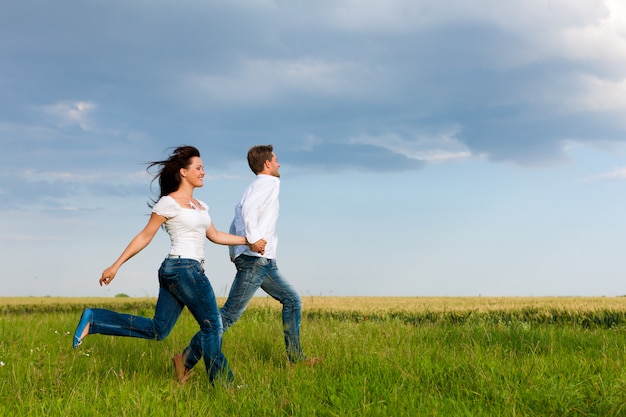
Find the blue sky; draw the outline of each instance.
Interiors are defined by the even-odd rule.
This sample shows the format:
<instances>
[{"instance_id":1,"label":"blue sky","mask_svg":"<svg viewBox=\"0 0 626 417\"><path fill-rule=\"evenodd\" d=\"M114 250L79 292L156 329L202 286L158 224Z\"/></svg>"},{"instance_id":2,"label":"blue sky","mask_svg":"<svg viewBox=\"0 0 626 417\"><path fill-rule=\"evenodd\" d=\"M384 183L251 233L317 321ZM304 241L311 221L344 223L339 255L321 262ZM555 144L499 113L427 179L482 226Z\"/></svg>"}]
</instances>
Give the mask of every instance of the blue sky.
<instances>
[{"instance_id":1,"label":"blue sky","mask_svg":"<svg viewBox=\"0 0 626 417\"><path fill-rule=\"evenodd\" d=\"M621 0L599 1L392 0L282 1L59 1L9 0L0 5L0 230L3 296L104 296L155 296L158 290L156 272L168 249L168 237L162 231L148 248L125 264L110 288L98 287L98 277L147 221L147 201L155 196L144 163L162 158L173 145L193 144L201 151L208 179L195 196L207 202L217 229L227 230L240 194L253 177L244 161L248 147L272 142L282 166L279 267L302 295L464 296L626 295L624 251L626 192L626 7ZM235 273L226 248L207 243L207 273L218 295L225 295Z\"/></svg>"}]
</instances>

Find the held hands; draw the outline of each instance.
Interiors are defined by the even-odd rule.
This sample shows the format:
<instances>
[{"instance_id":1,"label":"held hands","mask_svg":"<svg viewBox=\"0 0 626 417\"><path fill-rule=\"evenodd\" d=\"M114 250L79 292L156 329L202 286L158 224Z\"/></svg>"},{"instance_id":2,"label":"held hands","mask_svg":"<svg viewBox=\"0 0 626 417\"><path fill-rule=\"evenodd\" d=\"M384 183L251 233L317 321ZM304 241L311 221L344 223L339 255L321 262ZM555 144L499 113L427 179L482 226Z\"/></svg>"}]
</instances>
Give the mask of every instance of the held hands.
<instances>
[{"instance_id":1,"label":"held hands","mask_svg":"<svg viewBox=\"0 0 626 417\"><path fill-rule=\"evenodd\" d=\"M264 254L266 244L266 240L262 239L258 240L258 241L248 245L250 249L254 252L256 252L262 255Z\"/></svg>"}]
</instances>

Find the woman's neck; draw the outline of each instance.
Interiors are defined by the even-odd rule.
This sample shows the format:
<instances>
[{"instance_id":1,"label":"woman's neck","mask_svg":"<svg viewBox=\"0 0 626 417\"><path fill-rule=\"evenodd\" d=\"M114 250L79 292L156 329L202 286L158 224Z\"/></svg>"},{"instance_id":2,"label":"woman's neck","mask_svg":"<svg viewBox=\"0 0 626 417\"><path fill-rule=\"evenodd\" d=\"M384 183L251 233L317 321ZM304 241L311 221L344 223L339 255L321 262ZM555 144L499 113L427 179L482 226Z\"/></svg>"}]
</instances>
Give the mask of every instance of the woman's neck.
<instances>
[{"instance_id":1,"label":"woman's neck","mask_svg":"<svg viewBox=\"0 0 626 417\"><path fill-rule=\"evenodd\" d=\"M193 196L192 193L181 193L180 191L176 191L174 192L169 194L169 196L176 199L185 200L193 200Z\"/></svg>"},{"instance_id":2,"label":"woman's neck","mask_svg":"<svg viewBox=\"0 0 626 417\"><path fill-rule=\"evenodd\" d=\"M170 196L183 199L191 200L193 199L193 195L194 187L190 186L189 187L187 183L182 183L178 189L170 194Z\"/></svg>"}]
</instances>

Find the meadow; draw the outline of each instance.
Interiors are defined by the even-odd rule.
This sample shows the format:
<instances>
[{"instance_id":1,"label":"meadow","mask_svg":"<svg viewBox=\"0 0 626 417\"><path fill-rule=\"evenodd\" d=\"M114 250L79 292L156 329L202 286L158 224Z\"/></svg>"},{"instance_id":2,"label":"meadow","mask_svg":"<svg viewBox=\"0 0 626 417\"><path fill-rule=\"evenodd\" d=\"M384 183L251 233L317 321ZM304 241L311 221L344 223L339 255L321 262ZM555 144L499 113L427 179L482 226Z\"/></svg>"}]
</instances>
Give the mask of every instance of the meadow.
<instances>
[{"instance_id":1,"label":"meadow","mask_svg":"<svg viewBox=\"0 0 626 417\"><path fill-rule=\"evenodd\" d=\"M171 357L182 350L198 327L187 310L168 338L161 342L90 334L76 351L71 346L73 332L84 306L111 308L117 311L152 316L155 299L117 298L68 299L48 297L40 298L0 298L0 416L434 416L626 416L626 298L590 298L568 297L540 298L304 297L302 339L307 355L324 357L323 363L313 367L288 365L284 351L279 304L265 297L257 297L238 323L224 335L223 349L236 375L235 384L210 386L201 364L185 386L174 381Z\"/></svg>"}]
</instances>

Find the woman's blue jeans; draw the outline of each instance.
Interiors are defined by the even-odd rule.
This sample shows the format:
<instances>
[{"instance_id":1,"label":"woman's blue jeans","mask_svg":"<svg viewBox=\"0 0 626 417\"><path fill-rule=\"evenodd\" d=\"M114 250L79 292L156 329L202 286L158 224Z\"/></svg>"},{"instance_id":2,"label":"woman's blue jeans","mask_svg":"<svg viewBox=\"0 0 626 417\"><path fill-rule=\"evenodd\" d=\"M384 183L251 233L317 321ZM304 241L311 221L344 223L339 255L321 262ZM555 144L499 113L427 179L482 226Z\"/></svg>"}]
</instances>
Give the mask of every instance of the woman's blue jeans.
<instances>
[{"instance_id":1,"label":"woman's blue jeans","mask_svg":"<svg viewBox=\"0 0 626 417\"><path fill-rule=\"evenodd\" d=\"M94 308L88 334L98 334L135 337L162 341L170 332L186 306L201 327L196 341L202 348L202 353L210 382L221 375L229 380L233 379L232 372L225 357L221 351L223 330L221 317L213 290L201 263L195 260L182 258L169 258L164 260L159 270L159 294L153 318L123 314L108 310Z\"/></svg>"},{"instance_id":2,"label":"woman's blue jeans","mask_svg":"<svg viewBox=\"0 0 626 417\"><path fill-rule=\"evenodd\" d=\"M283 305L282 312L282 319L286 349L290 362L294 363L305 359L300 342L301 306L301 298L295 290L281 275L275 260L260 257L241 255L234 260L237 272L226 302L220 311L225 331L238 320L245 310L259 287ZM185 349L188 353L185 365L189 368L193 367L201 356L199 337L197 334L192 340L190 346Z\"/></svg>"}]
</instances>

